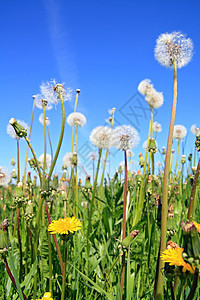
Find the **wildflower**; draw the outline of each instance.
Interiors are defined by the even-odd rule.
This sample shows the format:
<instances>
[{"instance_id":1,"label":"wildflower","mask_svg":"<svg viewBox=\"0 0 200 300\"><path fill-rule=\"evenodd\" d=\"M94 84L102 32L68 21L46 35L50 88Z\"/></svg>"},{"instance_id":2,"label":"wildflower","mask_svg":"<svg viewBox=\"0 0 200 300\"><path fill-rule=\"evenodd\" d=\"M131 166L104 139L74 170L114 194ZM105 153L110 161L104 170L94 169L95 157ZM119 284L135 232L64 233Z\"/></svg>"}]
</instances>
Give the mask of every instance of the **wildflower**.
<instances>
[{"instance_id":1,"label":"wildflower","mask_svg":"<svg viewBox=\"0 0 200 300\"><path fill-rule=\"evenodd\" d=\"M130 126L122 125L123 126L119 126L114 130L113 135L113 146L117 148L118 149L126 150L130 149L134 147L139 143L140 139L139 135L136 129Z\"/></svg>"},{"instance_id":2,"label":"wildflower","mask_svg":"<svg viewBox=\"0 0 200 300\"><path fill-rule=\"evenodd\" d=\"M98 156L96 152L89 152L88 157L89 159L93 161L96 160L97 160Z\"/></svg>"},{"instance_id":3,"label":"wildflower","mask_svg":"<svg viewBox=\"0 0 200 300\"><path fill-rule=\"evenodd\" d=\"M43 98L44 97L40 94L36 94L38 95L35 95L35 103L36 107L40 108L38 109L43 109L45 105L45 110L51 110L53 107L49 101Z\"/></svg>"},{"instance_id":4,"label":"wildflower","mask_svg":"<svg viewBox=\"0 0 200 300\"><path fill-rule=\"evenodd\" d=\"M7 132L10 136L11 137L14 139L17 139L17 137L22 138L23 138L23 136L19 136L16 132L13 126L13 125L15 122L16 121L17 124L27 132L28 128L28 124L23 121L19 120L16 120L13 118L11 118L8 125L7 126Z\"/></svg>"},{"instance_id":5,"label":"wildflower","mask_svg":"<svg viewBox=\"0 0 200 300\"><path fill-rule=\"evenodd\" d=\"M173 138L180 140L185 137L187 133L187 129L182 125L175 125L174 127Z\"/></svg>"},{"instance_id":6,"label":"wildflower","mask_svg":"<svg viewBox=\"0 0 200 300\"><path fill-rule=\"evenodd\" d=\"M66 166L71 167L71 168L75 166L76 163L77 165L77 161L74 161L74 154L70 152L67 152L63 158L63 164Z\"/></svg>"},{"instance_id":7,"label":"wildflower","mask_svg":"<svg viewBox=\"0 0 200 300\"><path fill-rule=\"evenodd\" d=\"M54 80L51 81L46 83L42 83L42 84L40 87L41 93L44 97L46 99L52 104L58 104L60 101L60 97L62 97L63 101L66 101L71 99L72 88L64 88L64 84L59 84Z\"/></svg>"},{"instance_id":8,"label":"wildflower","mask_svg":"<svg viewBox=\"0 0 200 300\"><path fill-rule=\"evenodd\" d=\"M156 42L155 53L155 58L159 61L161 65L168 67L172 67L174 62L176 62L178 68L180 68L188 64L192 58L193 44L192 40L190 38L186 39L185 35L180 32L171 32L173 33L168 34L170 33L161 34L158 38Z\"/></svg>"},{"instance_id":9,"label":"wildflower","mask_svg":"<svg viewBox=\"0 0 200 300\"><path fill-rule=\"evenodd\" d=\"M40 122L43 126L44 124L44 114L40 114L39 119ZM50 125L50 121L48 117L45 117L45 125L48 126Z\"/></svg>"},{"instance_id":10,"label":"wildflower","mask_svg":"<svg viewBox=\"0 0 200 300\"><path fill-rule=\"evenodd\" d=\"M134 154L129 148L127 151L127 156L129 157L133 157L134 155Z\"/></svg>"},{"instance_id":11,"label":"wildflower","mask_svg":"<svg viewBox=\"0 0 200 300\"><path fill-rule=\"evenodd\" d=\"M183 250L185 249L176 247L174 248L169 248L163 251L161 255L161 258L164 262L169 263L170 266L181 266L183 267L182 270L184 272L188 271L193 274L195 269L195 268L188 263L185 262L182 256Z\"/></svg>"},{"instance_id":12,"label":"wildflower","mask_svg":"<svg viewBox=\"0 0 200 300\"><path fill-rule=\"evenodd\" d=\"M74 126L79 126L81 127L85 125L86 123L86 119L84 115L80 113L76 112L71 113L68 117L67 120L67 122L68 124L73 127Z\"/></svg>"},{"instance_id":13,"label":"wildflower","mask_svg":"<svg viewBox=\"0 0 200 300\"><path fill-rule=\"evenodd\" d=\"M155 89L151 89L151 90L147 95L145 99L146 100L148 104L154 108L160 108L158 107L162 106L164 100L163 95L161 92L157 92Z\"/></svg>"},{"instance_id":14,"label":"wildflower","mask_svg":"<svg viewBox=\"0 0 200 300\"><path fill-rule=\"evenodd\" d=\"M67 218L56 220L58 221L54 220L48 227L48 232L49 230L51 234L56 234L56 233L64 235L70 235L68 234L73 233L78 230L81 229L82 224L80 220L75 219L75 217L67 217Z\"/></svg>"},{"instance_id":15,"label":"wildflower","mask_svg":"<svg viewBox=\"0 0 200 300\"><path fill-rule=\"evenodd\" d=\"M153 125L153 130L156 132L161 132L162 130L161 124L157 123L159 122L154 122Z\"/></svg>"},{"instance_id":16,"label":"wildflower","mask_svg":"<svg viewBox=\"0 0 200 300\"><path fill-rule=\"evenodd\" d=\"M193 125L192 125L190 129L193 134L196 135L196 136L200 134L200 132L199 128L196 127L196 124L195 124Z\"/></svg>"},{"instance_id":17,"label":"wildflower","mask_svg":"<svg viewBox=\"0 0 200 300\"><path fill-rule=\"evenodd\" d=\"M0 167L0 186L6 186L10 183L11 179L11 175L8 169L4 167Z\"/></svg>"},{"instance_id":18,"label":"wildflower","mask_svg":"<svg viewBox=\"0 0 200 300\"><path fill-rule=\"evenodd\" d=\"M106 126L99 126L95 128L94 128L90 136L90 140L94 146L98 147L100 149L107 149L111 147L112 145L112 136L113 130L110 128Z\"/></svg>"},{"instance_id":19,"label":"wildflower","mask_svg":"<svg viewBox=\"0 0 200 300\"><path fill-rule=\"evenodd\" d=\"M42 298L43 299L36 299L39 300L53 300L53 298L51 298L51 293L47 292L46 292Z\"/></svg>"},{"instance_id":20,"label":"wildflower","mask_svg":"<svg viewBox=\"0 0 200 300\"><path fill-rule=\"evenodd\" d=\"M194 224L198 232L200 233L200 224L196 223L198 222L193 221Z\"/></svg>"},{"instance_id":21,"label":"wildflower","mask_svg":"<svg viewBox=\"0 0 200 300\"><path fill-rule=\"evenodd\" d=\"M149 91L153 89L153 84L151 84L151 80L150 79L146 79L142 81L141 81L139 85L138 86L138 90L141 94L146 96L149 92Z\"/></svg>"},{"instance_id":22,"label":"wildflower","mask_svg":"<svg viewBox=\"0 0 200 300\"><path fill-rule=\"evenodd\" d=\"M46 154L46 165L48 169L51 165L52 158L50 154ZM39 161L42 165L43 168L44 162L44 154L42 154L41 156L40 154Z\"/></svg>"},{"instance_id":23,"label":"wildflower","mask_svg":"<svg viewBox=\"0 0 200 300\"><path fill-rule=\"evenodd\" d=\"M138 89L141 94L146 96L145 99L150 106L154 108L158 108L161 106L162 106L164 100L163 95L162 93L158 92L153 88L153 84L149 83L152 82L148 79L146 79L139 83Z\"/></svg>"}]
</instances>

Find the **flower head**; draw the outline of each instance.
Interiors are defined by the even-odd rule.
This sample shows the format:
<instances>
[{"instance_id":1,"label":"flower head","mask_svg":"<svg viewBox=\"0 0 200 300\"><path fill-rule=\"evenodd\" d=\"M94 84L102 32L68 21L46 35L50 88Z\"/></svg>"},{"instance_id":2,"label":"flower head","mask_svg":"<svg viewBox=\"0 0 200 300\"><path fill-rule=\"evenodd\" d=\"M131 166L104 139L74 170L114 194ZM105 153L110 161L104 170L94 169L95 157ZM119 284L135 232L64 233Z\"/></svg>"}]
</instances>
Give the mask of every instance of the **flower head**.
<instances>
[{"instance_id":1,"label":"flower head","mask_svg":"<svg viewBox=\"0 0 200 300\"><path fill-rule=\"evenodd\" d=\"M106 126L99 126L92 130L90 137L90 140L94 146L98 147L100 149L107 149L111 147L112 147L112 134L113 130L110 128Z\"/></svg>"},{"instance_id":2,"label":"flower head","mask_svg":"<svg viewBox=\"0 0 200 300\"><path fill-rule=\"evenodd\" d=\"M54 220L48 227L48 232L49 230L51 234L56 234L56 233L64 235L68 235L69 233L73 233L78 230L81 229L82 224L80 220L75 219L75 217L67 217L67 218L56 220L58 221Z\"/></svg>"},{"instance_id":3,"label":"flower head","mask_svg":"<svg viewBox=\"0 0 200 300\"><path fill-rule=\"evenodd\" d=\"M7 186L8 184L11 180L11 174L7 168L3 167L0 166L0 186Z\"/></svg>"},{"instance_id":4,"label":"flower head","mask_svg":"<svg viewBox=\"0 0 200 300\"><path fill-rule=\"evenodd\" d=\"M198 232L200 233L200 224L196 223L198 222L193 221L193 223L195 226Z\"/></svg>"},{"instance_id":5,"label":"flower head","mask_svg":"<svg viewBox=\"0 0 200 300\"><path fill-rule=\"evenodd\" d=\"M53 298L51 298L51 293L50 292L46 292L42 298L43 299L36 299L39 300L53 300Z\"/></svg>"},{"instance_id":6,"label":"flower head","mask_svg":"<svg viewBox=\"0 0 200 300\"><path fill-rule=\"evenodd\" d=\"M155 53L155 58L159 61L161 65L168 67L172 67L174 62L176 61L178 69L188 64L192 58L193 44L192 40L190 38L186 39L185 35L180 32L171 32L173 33L168 34L170 33L161 34L158 38L156 42Z\"/></svg>"},{"instance_id":7,"label":"flower head","mask_svg":"<svg viewBox=\"0 0 200 300\"><path fill-rule=\"evenodd\" d=\"M40 114L39 119L40 122L43 126L44 124L44 114L42 114L44 113ZM49 126L50 125L50 121L48 117L45 117L45 122L46 126Z\"/></svg>"},{"instance_id":8,"label":"flower head","mask_svg":"<svg viewBox=\"0 0 200 300\"><path fill-rule=\"evenodd\" d=\"M133 157L134 155L133 150L132 152L129 148L127 151L127 156L129 157Z\"/></svg>"},{"instance_id":9,"label":"flower head","mask_svg":"<svg viewBox=\"0 0 200 300\"><path fill-rule=\"evenodd\" d=\"M153 130L156 132L161 132L162 131L162 127L161 124L157 123L159 122L154 122L153 125Z\"/></svg>"},{"instance_id":10,"label":"flower head","mask_svg":"<svg viewBox=\"0 0 200 300\"><path fill-rule=\"evenodd\" d=\"M38 109L43 109L45 105L45 110L49 110L53 108L53 107L49 101L50 100L44 99L43 95L39 94L38 94L36 95L35 96L35 103L36 107L40 108Z\"/></svg>"},{"instance_id":11,"label":"flower head","mask_svg":"<svg viewBox=\"0 0 200 300\"><path fill-rule=\"evenodd\" d=\"M64 88L64 84L59 84L54 80L51 81L46 83L42 83L42 84L40 87L41 93L47 101L51 103L52 104L58 104L60 101L60 97L62 97L64 102L71 99L72 89L70 88Z\"/></svg>"},{"instance_id":12,"label":"flower head","mask_svg":"<svg viewBox=\"0 0 200 300\"><path fill-rule=\"evenodd\" d=\"M193 134L197 136L198 134L199 136L200 132L199 127L198 129L195 123L194 125L192 125L190 129Z\"/></svg>"},{"instance_id":13,"label":"flower head","mask_svg":"<svg viewBox=\"0 0 200 300\"><path fill-rule=\"evenodd\" d=\"M134 147L139 143L140 139L139 135L136 129L128 125L124 125L116 127L113 133L113 146L117 148L118 149L126 150L130 149Z\"/></svg>"},{"instance_id":14,"label":"flower head","mask_svg":"<svg viewBox=\"0 0 200 300\"><path fill-rule=\"evenodd\" d=\"M77 162L77 159L75 162L74 159L75 157L73 153L69 152L67 152L63 158L63 164L68 167L72 167L70 168L74 167Z\"/></svg>"},{"instance_id":15,"label":"flower head","mask_svg":"<svg viewBox=\"0 0 200 300\"><path fill-rule=\"evenodd\" d=\"M70 114L67 118L67 122L70 126L74 127L72 126L81 126L81 127L85 125L86 123L86 119L84 115L78 112L74 112Z\"/></svg>"},{"instance_id":16,"label":"flower head","mask_svg":"<svg viewBox=\"0 0 200 300\"><path fill-rule=\"evenodd\" d=\"M46 154L46 165L48 169L50 167L52 158L50 154ZM40 154L39 161L42 165L43 168L44 162L44 154L42 154L41 156Z\"/></svg>"},{"instance_id":17,"label":"flower head","mask_svg":"<svg viewBox=\"0 0 200 300\"><path fill-rule=\"evenodd\" d=\"M173 265L177 266L181 266L183 267L182 270L184 272L188 271L193 274L195 269L196 268L190 265L190 264L185 262L182 256L183 250L185 249L176 247L174 248L169 248L163 251L161 255L161 259L165 262L169 263L170 266L174 266Z\"/></svg>"},{"instance_id":18,"label":"flower head","mask_svg":"<svg viewBox=\"0 0 200 300\"><path fill-rule=\"evenodd\" d=\"M89 152L88 157L89 159L93 161L98 159L98 154L95 152Z\"/></svg>"},{"instance_id":19,"label":"flower head","mask_svg":"<svg viewBox=\"0 0 200 300\"><path fill-rule=\"evenodd\" d=\"M180 140L185 137L187 133L187 129L182 125L175 125L174 127L173 138Z\"/></svg>"},{"instance_id":20,"label":"flower head","mask_svg":"<svg viewBox=\"0 0 200 300\"><path fill-rule=\"evenodd\" d=\"M147 95L149 91L153 89L153 84L152 84L150 79L146 79L142 81L141 81L138 86L138 91L143 95Z\"/></svg>"},{"instance_id":21,"label":"flower head","mask_svg":"<svg viewBox=\"0 0 200 300\"><path fill-rule=\"evenodd\" d=\"M17 139L18 136L20 138L16 133L15 129L13 127L9 121L9 124L7 126L7 132L10 136L11 137L14 139ZM28 129L28 124L23 121L19 120L17 120L17 123L21 126L27 131ZM14 120L15 120L13 117L10 121L13 119Z\"/></svg>"}]
</instances>

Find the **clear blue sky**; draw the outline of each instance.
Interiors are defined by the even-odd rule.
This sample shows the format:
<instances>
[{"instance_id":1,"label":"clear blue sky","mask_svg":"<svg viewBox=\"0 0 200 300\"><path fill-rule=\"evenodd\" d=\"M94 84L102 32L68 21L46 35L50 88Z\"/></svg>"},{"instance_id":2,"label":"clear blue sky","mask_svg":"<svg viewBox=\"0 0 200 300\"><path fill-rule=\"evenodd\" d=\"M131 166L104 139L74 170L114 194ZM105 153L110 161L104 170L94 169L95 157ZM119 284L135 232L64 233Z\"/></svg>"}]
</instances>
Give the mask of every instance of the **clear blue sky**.
<instances>
[{"instance_id":1,"label":"clear blue sky","mask_svg":"<svg viewBox=\"0 0 200 300\"><path fill-rule=\"evenodd\" d=\"M199 102L200 98L200 5L200 1L157 1L87 1L43 0L17 1L1 1L0 21L1 43L0 52L1 82L0 139L1 143L0 158L0 165L5 166L11 169L10 161L12 157L16 158L16 142L6 134L6 127L11 117L23 120L30 124L32 105L32 95L39 93L39 87L42 82L55 78L58 82L64 82L74 90L74 95L72 100L66 104L66 116L73 111L76 89L80 88L81 92L77 110L85 115L87 119L87 125L79 130L78 149L89 140L90 133L94 127L104 124L108 114L108 110L116 106L116 120L121 124L129 124L127 117L127 111L137 105L137 101L147 107L142 98L132 97L137 91L138 83L142 80L148 78L152 80L156 89L163 92L165 101L163 105L156 113L155 120L162 124L163 130L158 136L159 147L166 146L172 100L172 93L173 75L171 70L161 66L154 58L154 50L156 39L160 33L176 31L181 31L193 40L194 46L194 55L192 61L185 67L178 71L178 102L176 119L175 123L185 125L188 131L186 155L193 149L194 136L190 132L190 126L195 123L200 127L200 106ZM135 161L142 148L142 143L147 137L147 130L149 122L149 114L138 110L137 114L144 114L136 119L129 115L133 126L137 125L141 139L140 145L135 149ZM38 156L43 153L43 137L42 126L38 120L41 111L36 108L35 112L32 136L32 143ZM56 111L51 109L49 116L51 123L50 128L54 149L57 141L61 122L61 110L58 106ZM57 172L60 172L63 155L71 149L71 129L67 124L63 143L57 166ZM25 142L21 140L20 145L21 169L24 164ZM112 159L116 166L123 158L122 153L114 154Z\"/></svg>"}]
</instances>

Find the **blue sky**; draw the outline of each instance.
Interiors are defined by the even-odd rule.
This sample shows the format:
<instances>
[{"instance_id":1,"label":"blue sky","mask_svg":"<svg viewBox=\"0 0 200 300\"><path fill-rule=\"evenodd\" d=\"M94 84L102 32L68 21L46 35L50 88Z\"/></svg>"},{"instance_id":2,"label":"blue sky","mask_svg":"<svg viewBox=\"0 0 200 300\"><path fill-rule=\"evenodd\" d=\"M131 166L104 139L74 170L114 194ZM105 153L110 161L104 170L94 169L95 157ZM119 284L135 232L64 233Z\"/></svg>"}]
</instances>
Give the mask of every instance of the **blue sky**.
<instances>
[{"instance_id":1,"label":"blue sky","mask_svg":"<svg viewBox=\"0 0 200 300\"><path fill-rule=\"evenodd\" d=\"M138 102L147 109L144 99L136 94L138 83L142 80L147 78L151 79L156 89L163 92L165 101L162 107L155 113L155 121L162 123L163 131L158 136L159 147L166 146L172 100L172 94L173 74L171 70L161 66L154 58L154 48L157 37L162 33L176 31L181 31L193 40L194 46L194 55L192 61L185 67L178 71L178 101L176 119L175 123L186 126L188 133L185 151L188 155L193 148L194 137L190 132L190 126L195 123L200 128L199 105L200 51L200 1L194 1L94 1L74 1L54 0L13 1L1 1L0 23L1 41L0 54L1 76L1 89L0 134L1 146L0 165L11 168L10 162L12 157L16 158L16 141L9 137L6 132L6 127L11 117L23 120L30 124L32 105L32 95L39 93L39 87L41 83L54 78L59 82L64 82L74 90L72 101L66 103L66 116L73 111L76 88L81 89L77 111L82 112L87 117L87 124L79 130L78 150L88 145L90 133L94 127L104 124L109 115L108 110L116 106L116 120L121 124L137 126L141 139L140 145L134 149L136 160L142 148L143 141L147 138L149 115L137 109ZM43 129L38 120L41 111L36 108L35 112L31 142L38 156L43 153ZM61 110L58 106L56 110L50 110L49 117L51 122L50 129L54 150L58 139L61 122ZM63 155L71 150L71 129L67 124L65 135L56 171L60 172ZM24 141L20 141L20 147L21 169L23 169L26 145ZM114 171L117 165L123 158L123 153L115 153L112 157ZM138 117L131 116L127 117L127 110L130 106L136 110ZM156 160L160 160L159 153Z\"/></svg>"}]
</instances>

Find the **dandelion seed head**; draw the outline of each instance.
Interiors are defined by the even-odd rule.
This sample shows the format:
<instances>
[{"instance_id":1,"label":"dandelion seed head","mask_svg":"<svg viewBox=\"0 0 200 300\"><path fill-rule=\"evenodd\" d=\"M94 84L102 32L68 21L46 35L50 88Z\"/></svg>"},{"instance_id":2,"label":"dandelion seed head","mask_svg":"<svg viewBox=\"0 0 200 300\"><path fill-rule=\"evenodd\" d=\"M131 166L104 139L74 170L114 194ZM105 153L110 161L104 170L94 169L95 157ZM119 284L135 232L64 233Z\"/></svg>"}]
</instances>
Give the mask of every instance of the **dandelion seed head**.
<instances>
[{"instance_id":1,"label":"dandelion seed head","mask_svg":"<svg viewBox=\"0 0 200 300\"><path fill-rule=\"evenodd\" d=\"M113 133L113 146L117 148L118 149L126 150L130 149L134 147L139 143L140 139L139 135L136 129L128 125L117 126Z\"/></svg>"},{"instance_id":2,"label":"dandelion seed head","mask_svg":"<svg viewBox=\"0 0 200 300\"><path fill-rule=\"evenodd\" d=\"M133 157L134 155L133 150L132 152L129 148L127 151L127 156L129 157Z\"/></svg>"},{"instance_id":3,"label":"dandelion seed head","mask_svg":"<svg viewBox=\"0 0 200 300\"><path fill-rule=\"evenodd\" d=\"M170 33L161 34L158 38L156 42L155 53L155 57L161 65L168 67L172 67L174 62L175 60L177 64L177 68L181 68L189 63L192 57L193 53L193 43L191 39L190 38L186 38L184 34L180 32L171 32L173 33L168 34Z\"/></svg>"},{"instance_id":4,"label":"dandelion seed head","mask_svg":"<svg viewBox=\"0 0 200 300\"><path fill-rule=\"evenodd\" d=\"M79 126L81 127L85 125L86 123L86 119L84 115L78 112L74 112L70 114L67 118L67 122L70 126L74 127L72 126Z\"/></svg>"},{"instance_id":5,"label":"dandelion seed head","mask_svg":"<svg viewBox=\"0 0 200 300\"><path fill-rule=\"evenodd\" d=\"M163 99L163 94L160 92L158 92L154 89L150 89L146 97L145 98L145 99L149 105L153 107L154 108L158 108L163 105L164 97Z\"/></svg>"},{"instance_id":6,"label":"dandelion seed head","mask_svg":"<svg viewBox=\"0 0 200 300\"><path fill-rule=\"evenodd\" d=\"M88 158L93 161L98 159L98 154L95 152L93 151L88 154Z\"/></svg>"},{"instance_id":7,"label":"dandelion seed head","mask_svg":"<svg viewBox=\"0 0 200 300\"><path fill-rule=\"evenodd\" d=\"M44 113L40 114L39 118L39 122L43 125L44 125L44 114L42 114ZM50 121L48 117L45 117L45 122L46 126L49 126L50 125Z\"/></svg>"},{"instance_id":8,"label":"dandelion seed head","mask_svg":"<svg viewBox=\"0 0 200 300\"><path fill-rule=\"evenodd\" d=\"M143 95L147 95L149 91L153 88L153 84L152 84L150 79L146 79L142 81L141 81L138 86L138 91Z\"/></svg>"},{"instance_id":9,"label":"dandelion seed head","mask_svg":"<svg viewBox=\"0 0 200 300\"><path fill-rule=\"evenodd\" d=\"M0 166L0 186L6 186L10 183L12 175L11 177L11 175L10 171L5 167Z\"/></svg>"},{"instance_id":10,"label":"dandelion seed head","mask_svg":"<svg viewBox=\"0 0 200 300\"><path fill-rule=\"evenodd\" d=\"M56 83L55 79L51 81L44 83L42 83L40 87L41 93L44 97L49 102L52 104L57 105L60 101L60 96L62 96L64 102L65 101L70 100L72 95L72 89L70 88L64 88L64 83L62 84Z\"/></svg>"},{"instance_id":11,"label":"dandelion seed head","mask_svg":"<svg viewBox=\"0 0 200 300\"><path fill-rule=\"evenodd\" d=\"M36 96L35 94L35 104L37 108L42 109L44 108L44 102L45 104L45 110L49 110L53 108L50 102L47 100L44 101L44 99L42 95L41 94L37 94Z\"/></svg>"},{"instance_id":12,"label":"dandelion seed head","mask_svg":"<svg viewBox=\"0 0 200 300\"><path fill-rule=\"evenodd\" d=\"M46 154L46 166L49 168L51 165L52 158L50 154ZM43 167L44 161L44 154L42 154L41 156L40 154L39 161L42 165Z\"/></svg>"},{"instance_id":13,"label":"dandelion seed head","mask_svg":"<svg viewBox=\"0 0 200 300\"><path fill-rule=\"evenodd\" d=\"M182 125L175 125L174 127L173 138L180 140L185 137L187 133L187 129Z\"/></svg>"},{"instance_id":14,"label":"dandelion seed head","mask_svg":"<svg viewBox=\"0 0 200 300\"><path fill-rule=\"evenodd\" d=\"M98 147L100 149L110 149L108 148L112 147L112 134L113 130L110 128L106 126L97 126L99 127L94 128L90 136L90 140L94 146Z\"/></svg>"},{"instance_id":15,"label":"dandelion seed head","mask_svg":"<svg viewBox=\"0 0 200 300\"><path fill-rule=\"evenodd\" d=\"M63 164L66 166L71 168L74 167L73 154L74 153L68 152L64 155L63 160ZM77 162L78 164L78 161Z\"/></svg>"},{"instance_id":16,"label":"dandelion seed head","mask_svg":"<svg viewBox=\"0 0 200 300\"><path fill-rule=\"evenodd\" d=\"M162 131L162 127L161 124L157 123L159 122L154 122L153 125L153 130L156 132L161 132Z\"/></svg>"},{"instance_id":17,"label":"dandelion seed head","mask_svg":"<svg viewBox=\"0 0 200 300\"><path fill-rule=\"evenodd\" d=\"M197 136L198 135L200 134L200 130L199 129L196 125L195 123L194 125L192 125L190 129L193 134Z\"/></svg>"}]
</instances>

